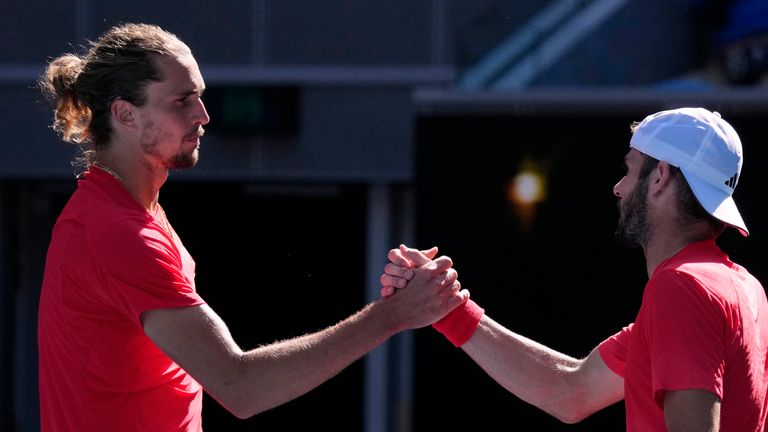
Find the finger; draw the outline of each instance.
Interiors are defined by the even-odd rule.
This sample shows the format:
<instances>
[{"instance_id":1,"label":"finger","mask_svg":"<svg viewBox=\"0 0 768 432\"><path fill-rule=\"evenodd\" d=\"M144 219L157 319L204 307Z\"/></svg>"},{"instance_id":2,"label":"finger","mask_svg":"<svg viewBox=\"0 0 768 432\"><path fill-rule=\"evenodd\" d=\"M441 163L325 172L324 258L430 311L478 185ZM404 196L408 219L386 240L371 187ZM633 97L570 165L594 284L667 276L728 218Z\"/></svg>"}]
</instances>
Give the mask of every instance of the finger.
<instances>
[{"instance_id":1,"label":"finger","mask_svg":"<svg viewBox=\"0 0 768 432\"><path fill-rule=\"evenodd\" d=\"M446 296L453 295L457 290L453 289L453 286L457 284L458 280L458 274L452 269L447 270L449 271L443 273L438 276L437 284L437 290Z\"/></svg>"},{"instance_id":2,"label":"finger","mask_svg":"<svg viewBox=\"0 0 768 432\"><path fill-rule=\"evenodd\" d=\"M435 271L441 272L446 271L450 268L452 267L453 263L451 259L449 257L445 256L441 256L433 261L435 268L434 266Z\"/></svg>"},{"instance_id":3,"label":"finger","mask_svg":"<svg viewBox=\"0 0 768 432\"><path fill-rule=\"evenodd\" d=\"M451 295L454 295L461 291L461 285L460 281L456 280L456 281L449 285L449 291Z\"/></svg>"},{"instance_id":4,"label":"finger","mask_svg":"<svg viewBox=\"0 0 768 432\"><path fill-rule=\"evenodd\" d=\"M467 301L470 297L469 290L463 289L455 295L448 299L447 303L448 307L452 310Z\"/></svg>"},{"instance_id":5,"label":"finger","mask_svg":"<svg viewBox=\"0 0 768 432\"><path fill-rule=\"evenodd\" d=\"M437 255L438 249L436 246L426 250L423 250L419 251L429 259L435 259L433 258Z\"/></svg>"},{"instance_id":6,"label":"finger","mask_svg":"<svg viewBox=\"0 0 768 432\"><path fill-rule=\"evenodd\" d=\"M386 274L382 274L380 277L380 284L384 287L390 286L396 288L403 288L407 286L408 280L399 277L393 276Z\"/></svg>"},{"instance_id":7,"label":"finger","mask_svg":"<svg viewBox=\"0 0 768 432\"><path fill-rule=\"evenodd\" d=\"M455 269L450 268L446 273L443 283L444 286L449 286L455 282L456 282L458 278L458 274Z\"/></svg>"},{"instance_id":8,"label":"finger","mask_svg":"<svg viewBox=\"0 0 768 432\"><path fill-rule=\"evenodd\" d=\"M392 249L388 252L387 259L394 264L399 265L405 267L412 267L414 266L413 262L404 255L400 249Z\"/></svg>"},{"instance_id":9,"label":"finger","mask_svg":"<svg viewBox=\"0 0 768 432\"><path fill-rule=\"evenodd\" d=\"M411 280L414 276L414 272L412 269L391 263L387 263L384 268L384 273L392 276L402 278L407 280Z\"/></svg>"},{"instance_id":10,"label":"finger","mask_svg":"<svg viewBox=\"0 0 768 432\"><path fill-rule=\"evenodd\" d=\"M387 298L395 294L396 290L397 289L391 286L383 286L381 290L381 294L382 298Z\"/></svg>"},{"instance_id":11,"label":"finger","mask_svg":"<svg viewBox=\"0 0 768 432\"><path fill-rule=\"evenodd\" d=\"M400 245L400 252L417 267L423 266L429 263L431 260L419 250L412 248L410 248L404 245Z\"/></svg>"},{"instance_id":12,"label":"finger","mask_svg":"<svg viewBox=\"0 0 768 432\"><path fill-rule=\"evenodd\" d=\"M457 295L461 290L461 284L458 280L448 284L440 287L438 295L442 298L446 300L451 298Z\"/></svg>"}]
</instances>

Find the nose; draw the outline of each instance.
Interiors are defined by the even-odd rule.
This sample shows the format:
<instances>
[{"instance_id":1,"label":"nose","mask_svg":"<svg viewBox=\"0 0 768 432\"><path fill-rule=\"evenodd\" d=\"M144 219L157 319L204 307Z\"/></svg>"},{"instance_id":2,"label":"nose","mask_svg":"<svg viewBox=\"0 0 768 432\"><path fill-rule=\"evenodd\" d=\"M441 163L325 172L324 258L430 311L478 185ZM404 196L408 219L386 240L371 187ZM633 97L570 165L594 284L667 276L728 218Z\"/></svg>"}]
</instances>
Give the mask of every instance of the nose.
<instances>
[{"instance_id":1,"label":"nose","mask_svg":"<svg viewBox=\"0 0 768 432\"><path fill-rule=\"evenodd\" d=\"M622 198L622 195L621 188L626 178L626 176L619 180L619 181L613 188L613 192L616 197L621 198Z\"/></svg>"},{"instance_id":2,"label":"nose","mask_svg":"<svg viewBox=\"0 0 768 432\"><path fill-rule=\"evenodd\" d=\"M195 113L196 119L195 117L195 122L200 125L205 125L209 123L210 119L202 99L198 99L198 104L199 104L198 108Z\"/></svg>"}]
</instances>

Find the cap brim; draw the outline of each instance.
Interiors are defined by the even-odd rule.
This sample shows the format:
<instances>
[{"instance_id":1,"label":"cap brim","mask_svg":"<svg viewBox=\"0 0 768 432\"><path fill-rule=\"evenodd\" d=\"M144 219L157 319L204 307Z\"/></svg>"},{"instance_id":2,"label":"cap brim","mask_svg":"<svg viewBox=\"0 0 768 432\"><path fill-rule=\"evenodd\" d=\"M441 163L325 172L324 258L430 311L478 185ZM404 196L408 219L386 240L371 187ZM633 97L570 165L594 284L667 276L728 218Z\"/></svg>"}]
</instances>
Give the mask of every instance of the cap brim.
<instances>
[{"instance_id":1,"label":"cap brim","mask_svg":"<svg viewBox=\"0 0 768 432\"><path fill-rule=\"evenodd\" d=\"M731 196L712 186L681 168L686 179L694 194L704 209L711 215L717 219L737 229L744 237L749 236L749 232L744 221L739 212L735 202Z\"/></svg>"}]
</instances>

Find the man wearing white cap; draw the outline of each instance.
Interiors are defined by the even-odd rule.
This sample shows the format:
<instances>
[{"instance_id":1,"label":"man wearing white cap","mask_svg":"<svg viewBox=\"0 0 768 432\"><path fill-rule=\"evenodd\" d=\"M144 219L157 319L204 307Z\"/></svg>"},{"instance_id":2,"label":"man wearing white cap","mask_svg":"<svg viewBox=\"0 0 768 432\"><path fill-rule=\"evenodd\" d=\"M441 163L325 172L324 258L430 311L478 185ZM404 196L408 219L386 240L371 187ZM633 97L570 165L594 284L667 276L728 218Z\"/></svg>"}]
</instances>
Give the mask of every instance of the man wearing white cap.
<instances>
[{"instance_id":1,"label":"man wearing white cap","mask_svg":"<svg viewBox=\"0 0 768 432\"><path fill-rule=\"evenodd\" d=\"M490 376L515 395L563 421L574 423L613 403L626 400L626 431L764 431L767 406L768 303L763 287L747 270L729 260L714 241L729 226L748 236L748 230L731 196L741 173L743 157L740 139L734 129L717 113L700 108L683 108L655 113L634 126L626 161L627 173L614 188L620 210L617 237L643 248L649 277L636 321L604 341L583 360L569 357L512 332L491 319L471 299L448 315L436 328L474 359ZM390 263L382 277L383 293L389 294L394 287L401 286L405 267L423 265L429 262L419 251L403 246L390 252Z\"/></svg>"}]
</instances>

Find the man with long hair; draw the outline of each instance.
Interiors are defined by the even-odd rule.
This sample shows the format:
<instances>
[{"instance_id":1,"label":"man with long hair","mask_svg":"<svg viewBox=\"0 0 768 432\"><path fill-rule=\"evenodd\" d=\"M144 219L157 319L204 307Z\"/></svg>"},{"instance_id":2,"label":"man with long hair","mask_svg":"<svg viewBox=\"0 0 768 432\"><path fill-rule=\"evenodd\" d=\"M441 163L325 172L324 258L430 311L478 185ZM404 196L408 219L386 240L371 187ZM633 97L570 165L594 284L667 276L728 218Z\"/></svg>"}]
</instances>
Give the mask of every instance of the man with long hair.
<instances>
[{"instance_id":1,"label":"man with long hair","mask_svg":"<svg viewBox=\"0 0 768 432\"><path fill-rule=\"evenodd\" d=\"M93 43L86 55L66 54L51 61L39 84L55 105L54 129L83 149L80 161L83 165L78 186L56 222L49 247L40 301L38 330L41 421L42 431L202 431L201 408L203 389L239 418L248 417L296 398L325 381L393 335L404 330L429 325L466 300L469 294L461 289L449 258L442 257L415 273L412 290L364 306L360 311L324 330L244 351L236 344L224 322L198 294L195 287L195 263L170 224L159 201L159 193L171 170L190 168L197 163L203 127L210 121L202 100L205 84L189 47L172 34L154 25L126 24L112 28Z\"/></svg>"}]
</instances>

